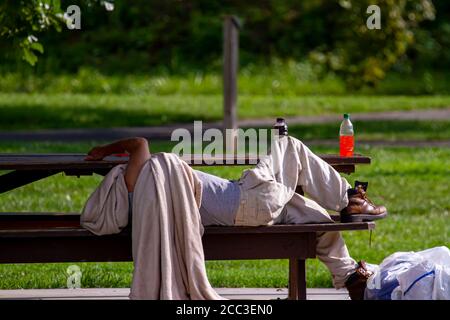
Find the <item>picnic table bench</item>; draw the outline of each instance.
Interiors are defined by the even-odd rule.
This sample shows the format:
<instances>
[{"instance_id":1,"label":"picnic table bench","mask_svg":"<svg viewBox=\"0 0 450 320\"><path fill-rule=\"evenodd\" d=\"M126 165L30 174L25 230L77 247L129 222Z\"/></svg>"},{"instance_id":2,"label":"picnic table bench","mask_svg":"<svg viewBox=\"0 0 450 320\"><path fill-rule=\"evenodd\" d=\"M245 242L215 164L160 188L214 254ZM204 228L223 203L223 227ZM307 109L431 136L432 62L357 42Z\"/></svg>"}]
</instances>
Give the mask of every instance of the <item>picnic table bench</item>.
<instances>
[{"instance_id":1,"label":"picnic table bench","mask_svg":"<svg viewBox=\"0 0 450 320\"><path fill-rule=\"evenodd\" d=\"M120 234L97 236L80 226L78 213L40 213L10 212L0 214L0 263L22 263L131 261L131 227L127 227ZM206 260L276 259L289 259L289 299L306 299L306 279L305 260L316 257L316 232L355 230L372 230L376 225L372 222L340 223L335 216L336 223L293 225L279 225L255 227L222 227L210 226L205 228L205 233L202 239ZM0 158L0 171L8 171L0 176L0 194L59 173L64 173L69 176L79 176L97 174L105 175L116 165L126 163L128 159L123 157L108 157L101 161L84 161L84 154L2 154ZM340 172L353 173L357 164L370 164L370 158L358 155L344 158L334 155L321 155L322 158ZM249 157L223 165L248 165L256 160ZM194 165L203 165L210 162L205 159L196 164L192 157L186 160ZM296 191L302 193L301 188Z\"/></svg>"}]
</instances>

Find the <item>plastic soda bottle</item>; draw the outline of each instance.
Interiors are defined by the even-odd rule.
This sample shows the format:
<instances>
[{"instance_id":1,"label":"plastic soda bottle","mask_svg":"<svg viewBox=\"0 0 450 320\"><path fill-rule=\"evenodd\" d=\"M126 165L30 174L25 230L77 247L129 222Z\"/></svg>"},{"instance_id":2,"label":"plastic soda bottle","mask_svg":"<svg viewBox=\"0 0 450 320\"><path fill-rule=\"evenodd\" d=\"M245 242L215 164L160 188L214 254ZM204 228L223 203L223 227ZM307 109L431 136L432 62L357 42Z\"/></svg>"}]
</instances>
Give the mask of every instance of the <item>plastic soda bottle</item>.
<instances>
[{"instance_id":1,"label":"plastic soda bottle","mask_svg":"<svg viewBox=\"0 0 450 320\"><path fill-rule=\"evenodd\" d=\"M344 119L341 124L340 127L340 156L343 157L348 157L353 156L354 148L354 133L353 126L350 120L350 115L348 114L344 114Z\"/></svg>"}]
</instances>

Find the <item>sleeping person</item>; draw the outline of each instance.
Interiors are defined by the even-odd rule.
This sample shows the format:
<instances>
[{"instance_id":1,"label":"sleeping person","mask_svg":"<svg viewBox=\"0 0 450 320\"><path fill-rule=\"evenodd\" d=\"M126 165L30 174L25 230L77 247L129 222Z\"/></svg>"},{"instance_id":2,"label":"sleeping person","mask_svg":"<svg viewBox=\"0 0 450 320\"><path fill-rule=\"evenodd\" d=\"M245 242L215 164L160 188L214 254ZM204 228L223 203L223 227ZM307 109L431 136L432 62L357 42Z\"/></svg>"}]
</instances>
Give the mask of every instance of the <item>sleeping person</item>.
<instances>
[{"instance_id":1,"label":"sleeping person","mask_svg":"<svg viewBox=\"0 0 450 320\"><path fill-rule=\"evenodd\" d=\"M339 212L343 221L369 221L385 217L387 213L385 206L377 206L367 198L367 183L356 183L355 188L351 186L337 171L315 154L299 140L290 136L281 138L275 149L267 156L261 159L255 168L245 170L239 180L233 181L192 169L201 182L202 195L199 209L202 225L207 226L211 225L228 226L252 226L278 224L294 224L332 222L327 210ZM317 237L316 251L318 259L324 263L330 271L336 288L347 288L352 299L363 299L367 279L371 275L363 261L357 262L351 257L340 232L318 232ZM125 152L129 154L129 159L124 176L130 199L130 211L132 215L132 200L134 189L142 167L151 157L148 142L145 138L129 138L93 148L88 153L85 160L100 160L110 155ZM308 197L295 193L296 186L301 186Z\"/></svg>"}]
</instances>

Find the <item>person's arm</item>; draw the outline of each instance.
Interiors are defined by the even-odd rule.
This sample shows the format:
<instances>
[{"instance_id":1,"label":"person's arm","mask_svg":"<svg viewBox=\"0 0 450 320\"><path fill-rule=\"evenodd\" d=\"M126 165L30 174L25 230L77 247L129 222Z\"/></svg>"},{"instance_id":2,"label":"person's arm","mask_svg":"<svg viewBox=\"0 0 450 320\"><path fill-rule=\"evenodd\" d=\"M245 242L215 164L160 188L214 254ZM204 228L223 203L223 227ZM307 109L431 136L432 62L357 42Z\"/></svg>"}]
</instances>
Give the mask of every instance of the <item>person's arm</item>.
<instances>
[{"instance_id":1,"label":"person's arm","mask_svg":"<svg viewBox=\"0 0 450 320\"><path fill-rule=\"evenodd\" d=\"M102 146L97 146L90 150L84 160L90 161L101 160L105 157L117 153L122 153L127 152L129 155L129 159L125 174L125 181L129 192L133 192L135 184L139 175L141 169L144 164L150 157L148 142L145 138L130 138L121 140Z\"/></svg>"}]
</instances>

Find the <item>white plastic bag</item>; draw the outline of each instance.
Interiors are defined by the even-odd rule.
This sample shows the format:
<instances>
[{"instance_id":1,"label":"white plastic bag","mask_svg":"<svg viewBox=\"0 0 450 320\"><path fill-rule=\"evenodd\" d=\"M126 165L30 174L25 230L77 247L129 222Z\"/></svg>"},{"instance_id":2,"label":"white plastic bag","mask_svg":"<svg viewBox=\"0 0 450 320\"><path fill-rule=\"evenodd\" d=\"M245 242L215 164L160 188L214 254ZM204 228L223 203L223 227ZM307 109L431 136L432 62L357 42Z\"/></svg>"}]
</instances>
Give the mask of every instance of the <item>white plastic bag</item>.
<instances>
[{"instance_id":1,"label":"white plastic bag","mask_svg":"<svg viewBox=\"0 0 450 320\"><path fill-rule=\"evenodd\" d=\"M368 279L365 294L365 299L370 300L391 300L391 294L395 288L399 285L397 278L398 275L406 271L417 263L417 256L415 256L414 252L397 252L385 258L375 271L375 273Z\"/></svg>"},{"instance_id":2,"label":"white plastic bag","mask_svg":"<svg viewBox=\"0 0 450 320\"><path fill-rule=\"evenodd\" d=\"M432 295L434 282L435 268L434 264L428 260L424 260L419 254L417 260L422 259L423 260L412 266L404 272L397 275L397 278L399 285L395 295L391 295L391 299L400 300L432 300Z\"/></svg>"},{"instance_id":3,"label":"white plastic bag","mask_svg":"<svg viewBox=\"0 0 450 320\"><path fill-rule=\"evenodd\" d=\"M419 300L442 299L450 299L450 250L446 247L442 246L418 252L397 252L385 258L378 268L374 267L375 273L368 279L367 286L365 293L365 299L376 300Z\"/></svg>"},{"instance_id":4,"label":"white plastic bag","mask_svg":"<svg viewBox=\"0 0 450 320\"><path fill-rule=\"evenodd\" d=\"M450 300L450 267L448 266L444 266L438 265L436 266L435 275L435 279L434 286L432 294L432 299L435 300Z\"/></svg>"}]
</instances>

